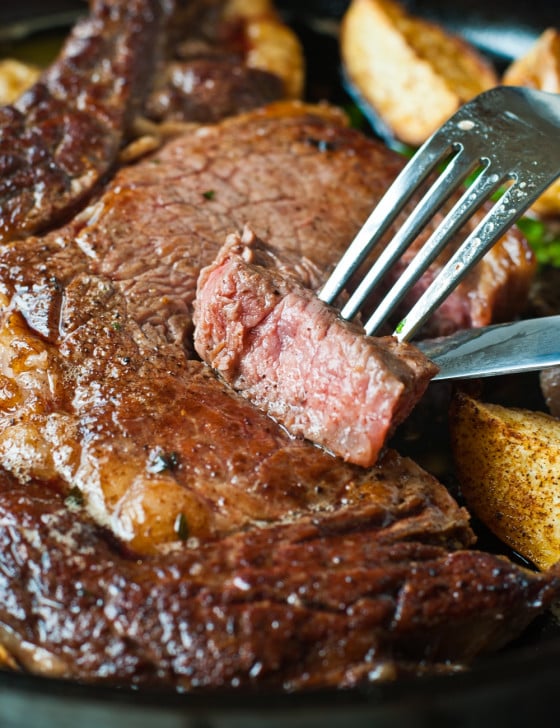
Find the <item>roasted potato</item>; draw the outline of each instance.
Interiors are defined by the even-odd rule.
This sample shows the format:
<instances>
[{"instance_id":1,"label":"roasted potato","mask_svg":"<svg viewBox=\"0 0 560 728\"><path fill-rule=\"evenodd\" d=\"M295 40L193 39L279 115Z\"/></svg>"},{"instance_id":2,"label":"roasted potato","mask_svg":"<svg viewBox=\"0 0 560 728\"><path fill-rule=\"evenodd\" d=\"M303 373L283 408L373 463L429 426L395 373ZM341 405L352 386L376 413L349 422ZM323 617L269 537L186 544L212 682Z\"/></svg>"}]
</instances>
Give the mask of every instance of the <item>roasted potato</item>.
<instances>
[{"instance_id":1,"label":"roasted potato","mask_svg":"<svg viewBox=\"0 0 560 728\"><path fill-rule=\"evenodd\" d=\"M391 0L352 0L342 22L340 39L342 59L350 81L396 138L411 145L419 145L467 100L498 83L496 72L468 43L434 24L407 14L401 6Z\"/></svg>"},{"instance_id":2,"label":"roasted potato","mask_svg":"<svg viewBox=\"0 0 560 728\"><path fill-rule=\"evenodd\" d=\"M505 72L503 78L503 84L530 87L553 93L560 93L560 30L549 28L540 37L528 53L513 62ZM538 200L532 207L537 214L547 216L560 214L560 180L557 180Z\"/></svg>"},{"instance_id":3,"label":"roasted potato","mask_svg":"<svg viewBox=\"0 0 560 728\"><path fill-rule=\"evenodd\" d=\"M274 73L283 80L287 98L301 98L303 93L305 69L303 50L296 35L280 18L271 0L228 0L225 6L224 17L231 22L239 22L242 28L247 49L246 62L249 67L256 68Z\"/></svg>"},{"instance_id":4,"label":"roasted potato","mask_svg":"<svg viewBox=\"0 0 560 728\"><path fill-rule=\"evenodd\" d=\"M34 66L19 61L14 59L5 59L0 62L0 105L12 103L28 88L37 80L40 74L40 70Z\"/></svg>"},{"instance_id":5,"label":"roasted potato","mask_svg":"<svg viewBox=\"0 0 560 728\"><path fill-rule=\"evenodd\" d=\"M452 449L456 472L467 504L473 513L495 533L500 539L540 568L545 569L560 560L560 420L547 414L483 403L465 394L459 394L452 404L450 418Z\"/></svg>"}]
</instances>

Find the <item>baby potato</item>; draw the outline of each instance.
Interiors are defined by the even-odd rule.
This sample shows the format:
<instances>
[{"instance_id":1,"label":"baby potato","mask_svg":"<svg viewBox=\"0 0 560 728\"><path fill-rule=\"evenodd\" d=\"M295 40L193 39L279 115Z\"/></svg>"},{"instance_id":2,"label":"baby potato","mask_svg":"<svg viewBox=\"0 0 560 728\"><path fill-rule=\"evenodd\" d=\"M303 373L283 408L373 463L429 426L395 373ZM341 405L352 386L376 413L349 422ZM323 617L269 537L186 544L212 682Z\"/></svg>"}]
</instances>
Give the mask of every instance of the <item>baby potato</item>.
<instances>
[{"instance_id":1,"label":"baby potato","mask_svg":"<svg viewBox=\"0 0 560 728\"><path fill-rule=\"evenodd\" d=\"M450 421L452 449L456 471L468 508L505 543L544 570L560 560L560 420L547 414L481 402L461 392L456 396L451 406Z\"/></svg>"},{"instance_id":2,"label":"baby potato","mask_svg":"<svg viewBox=\"0 0 560 728\"><path fill-rule=\"evenodd\" d=\"M503 83L507 85L525 86L553 93L560 93L560 30L553 28L547 28L525 55L518 58L504 71ZM547 216L554 216L560 214L560 180L556 180L536 202L533 206L533 211L540 215Z\"/></svg>"},{"instance_id":3,"label":"baby potato","mask_svg":"<svg viewBox=\"0 0 560 728\"><path fill-rule=\"evenodd\" d=\"M352 0L342 22L340 41L342 58L347 75L358 92L375 111L392 134L401 141L413 145L419 145L458 109L462 103L498 83L496 72L471 45L437 25L407 13L401 5L391 0Z\"/></svg>"},{"instance_id":4,"label":"baby potato","mask_svg":"<svg viewBox=\"0 0 560 728\"><path fill-rule=\"evenodd\" d=\"M34 66L19 61L15 59L4 59L0 61L0 105L9 104L13 102L39 78L40 70Z\"/></svg>"}]
</instances>

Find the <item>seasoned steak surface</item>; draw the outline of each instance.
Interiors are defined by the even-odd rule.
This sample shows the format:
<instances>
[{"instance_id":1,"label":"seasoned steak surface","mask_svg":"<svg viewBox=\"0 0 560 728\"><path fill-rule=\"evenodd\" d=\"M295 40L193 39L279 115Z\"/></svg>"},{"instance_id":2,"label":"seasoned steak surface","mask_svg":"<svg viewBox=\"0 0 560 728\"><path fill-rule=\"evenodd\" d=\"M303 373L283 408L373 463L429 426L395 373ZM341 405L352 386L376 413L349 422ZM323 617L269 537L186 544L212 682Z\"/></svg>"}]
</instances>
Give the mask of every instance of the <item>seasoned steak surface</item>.
<instances>
[{"instance_id":1,"label":"seasoned steak surface","mask_svg":"<svg viewBox=\"0 0 560 728\"><path fill-rule=\"evenodd\" d=\"M376 470L369 471L347 465L302 440L292 438L274 422L222 384L198 361L186 361L180 348L146 338L128 315L125 301L107 280L80 275L65 289L60 306L60 333L56 342L48 343L26 326L19 313L6 314L0 332L2 354L0 375L9 393L0 404L0 460L4 469L22 481L44 478L68 493L77 487L89 513L102 525L139 551L154 551L167 543L180 541L180 530L200 539L214 538L247 527L345 507L367 513L369 508L389 512L412 499L418 503L418 513L406 519L411 533L432 533L434 539L471 541L466 516L437 482L413 466L396 466L397 484L390 459Z\"/></svg>"},{"instance_id":2,"label":"seasoned steak surface","mask_svg":"<svg viewBox=\"0 0 560 728\"><path fill-rule=\"evenodd\" d=\"M46 71L38 82L11 107L0 107L0 242L42 230L72 213L92 191L101 178L113 165L134 114L140 109L143 91L151 78L160 42L162 11L159 0L135 0L125 3L108 0L94 0L91 14L77 24L70 35L58 60Z\"/></svg>"},{"instance_id":3,"label":"seasoned steak surface","mask_svg":"<svg viewBox=\"0 0 560 728\"><path fill-rule=\"evenodd\" d=\"M68 281L81 269L111 278L125 295L129 310L146 332L153 331L190 349L192 337L192 307L199 270L213 260L227 235L249 224L256 235L280 250L287 250L311 259L325 278L403 163L400 158L382 146L345 126L340 112L328 107L311 107L296 103L280 103L179 137L142 162L120 170L99 200L68 226L46 237L0 250L1 279L8 297L14 294L46 336L48 327L44 305L34 304L36 290ZM500 317L518 310L535 265L527 244L514 230L490 254L495 264L483 263L464 286L455 293L433 322L449 329L455 326L481 325L491 322L497 297ZM513 279L518 295L510 300L492 294L492 279L500 293ZM487 306L479 306L482 293Z\"/></svg>"},{"instance_id":4,"label":"seasoned steak surface","mask_svg":"<svg viewBox=\"0 0 560 728\"><path fill-rule=\"evenodd\" d=\"M166 685L185 689L282 686L286 690L329 685L350 686L369 677L388 678L446 667L445 663L472 657L482 645L498 648L558 593L558 581L522 570L494 555L461 551L450 553L438 546L394 539L381 514L366 526L337 512L327 519L308 518L292 524L239 533L225 539L140 559L117 546L74 505L71 509L43 483L15 484L5 477L0 478L0 544L4 566L0 572L0 637L16 662L29 669L53 675L121 685Z\"/></svg>"}]
</instances>

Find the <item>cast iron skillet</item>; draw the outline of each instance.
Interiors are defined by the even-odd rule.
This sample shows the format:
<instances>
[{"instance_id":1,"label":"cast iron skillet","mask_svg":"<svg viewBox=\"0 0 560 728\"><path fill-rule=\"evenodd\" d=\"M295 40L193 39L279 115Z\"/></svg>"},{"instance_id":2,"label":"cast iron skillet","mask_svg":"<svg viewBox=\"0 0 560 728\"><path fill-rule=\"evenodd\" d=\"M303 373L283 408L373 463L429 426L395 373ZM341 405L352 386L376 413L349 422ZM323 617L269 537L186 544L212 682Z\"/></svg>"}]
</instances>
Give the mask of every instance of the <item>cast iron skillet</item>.
<instances>
[{"instance_id":1,"label":"cast iron skillet","mask_svg":"<svg viewBox=\"0 0 560 728\"><path fill-rule=\"evenodd\" d=\"M332 690L291 695L278 693L257 694L216 692L197 695L111 689L0 671L0 728L218 728L341 728L384 728L453 726L459 728L496 728L546 724L558 711L560 676L560 630L554 618L548 615L535 622L520 640L497 655L483 658L467 672L455 675L425 678L343 691ZM524 51L546 26L560 25L560 13L554 0L453 0L408 0L407 5L415 12L436 19L462 33L501 65ZM313 100L327 96L337 104L350 102L342 86L333 25L348 3L343 0L277 0L279 4L306 44L309 67L308 97ZM85 7L83 0L19 0L13 3L0 2L0 45L52 26L62 26Z\"/></svg>"}]
</instances>

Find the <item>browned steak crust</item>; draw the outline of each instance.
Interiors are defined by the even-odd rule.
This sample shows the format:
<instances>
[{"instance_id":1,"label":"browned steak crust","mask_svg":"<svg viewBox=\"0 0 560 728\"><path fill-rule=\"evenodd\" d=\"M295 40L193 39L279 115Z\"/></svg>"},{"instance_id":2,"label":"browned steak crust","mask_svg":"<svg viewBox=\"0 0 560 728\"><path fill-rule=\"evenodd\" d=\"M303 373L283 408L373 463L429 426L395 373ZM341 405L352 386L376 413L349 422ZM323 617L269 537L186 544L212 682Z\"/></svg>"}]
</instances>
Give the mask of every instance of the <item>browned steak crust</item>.
<instances>
[{"instance_id":1,"label":"browned steak crust","mask_svg":"<svg viewBox=\"0 0 560 728\"><path fill-rule=\"evenodd\" d=\"M0 543L3 567L0 571L0 637L20 665L47 674L120 684L158 684L188 688L282 685L286 689L331 685L350 685L369 677L390 678L404 672L434 669L440 662L462 660L477 653L481 645L498 647L549 602L559 585L549 577L528 573L493 555L461 551L450 554L440 547L393 540L381 521L364 529L335 516L329 520L309 519L295 524L243 533L198 547L141 559L120 549L79 510L70 509L43 484L14 485L5 476L0 481Z\"/></svg>"},{"instance_id":2,"label":"browned steak crust","mask_svg":"<svg viewBox=\"0 0 560 728\"><path fill-rule=\"evenodd\" d=\"M0 362L4 396L0 404L0 458L3 468L21 481L43 478L68 493L77 488L92 517L138 551L153 551L170 542L178 543L183 532L202 539L212 538L244 528L338 510L356 511L364 520L379 512L410 538L420 534L439 543L469 543L472 538L465 515L439 483L411 463L385 457L378 469L366 470L350 466L301 440L292 438L273 421L216 379L209 369L197 361L186 361L180 349L146 338L128 316L125 302L108 281L84 276L76 278L63 292L60 308L60 332L56 342L48 343L27 327L17 312L4 317L0 331L0 347L5 353Z\"/></svg>"},{"instance_id":3,"label":"browned steak crust","mask_svg":"<svg viewBox=\"0 0 560 728\"><path fill-rule=\"evenodd\" d=\"M177 137L143 162L120 170L103 195L71 225L43 239L21 243L0 251L0 268L5 294L17 293L17 303L44 335L48 335L47 315L40 292L70 280L81 269L110 277L126 295L129 311L145 330L154 330L190 348L192 333L192 307L199 270L213 260L228 234L249 224L258 236L280 250L288 250L312 260L325 278L403 163L400 158L377 143L344 126L340 113L327 107L310 107L295 103L282 103ZM533 259L525 241L513 230L491 255L495 264L483 264L437 314L434 325L450 329L458 326L481 325L493 319L492 280L501 292L514 279L518 296L500 305L500 315L515 312L523 300L522 290L533 274ZM488 303L481 307L481 295ZM492 278L491 270L501 273Z\"/></svg>"},{"instance_id":4,"label":"browned steak crust","mask_svg":"<svg viewBox=\"0 0 560 728\"><path fill-rule=\"evenodd\" d=\"M274 422L229 391L198 361L187 361L195 283L200 267L212 260L228 233L248 223L271 244L310 257L325 275L401 163L377 145L339 123L339 114L328 109L283 105L184 135L138 165L122 169L95 204L59 232L6 245L0 250L1 340L0 434L2 568L0 572L1 644L23 665L38 672L126 684L152 682L184 687L254 684L342 684L395 674L392 665L408 664L413 672L433 668L436 660L465 660L513 635L546 605L558 586L553 574L538 577L488 555L445 552L473 543L467 517L443 487L414 464L390 452L371 471L353 467L285 433ZM514 236L512 258L525 244Z\"/></svg>"},{"instance_id":5,"label":"browned steak crust","mask_svg":"<svg viewBox=\"0 0 560 728\"><path fill-rule=\"evenodd\" d=\"M159 45L161 10L159 0L132 0L126 3L109 0L94 0L91 14L76 25L57 60L44 74L38 83L11 107L0 108L0 240L7 240L42 230L72 213L92 191L101 178L113 165L134 114L139 110L145 87L150 81Z\"/></svg>"}]
</instances>

